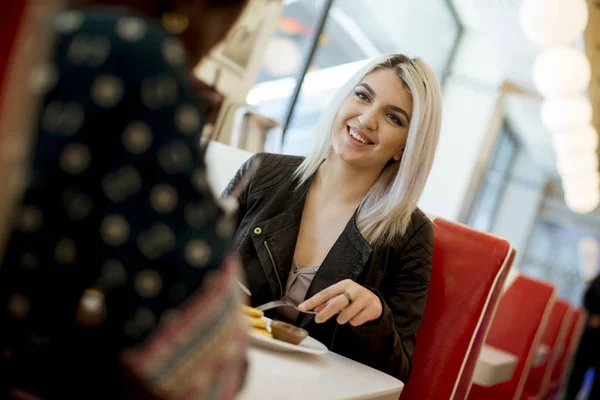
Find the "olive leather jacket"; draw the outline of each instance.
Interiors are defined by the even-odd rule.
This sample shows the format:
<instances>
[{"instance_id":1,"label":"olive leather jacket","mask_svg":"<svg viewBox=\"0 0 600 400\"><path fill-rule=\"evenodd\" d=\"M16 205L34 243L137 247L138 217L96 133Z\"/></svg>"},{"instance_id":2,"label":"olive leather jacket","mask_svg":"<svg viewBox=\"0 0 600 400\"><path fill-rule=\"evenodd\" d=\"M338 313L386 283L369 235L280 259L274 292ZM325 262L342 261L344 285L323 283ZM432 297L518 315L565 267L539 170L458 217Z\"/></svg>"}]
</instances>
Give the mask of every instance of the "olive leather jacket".
<instances>
[{"instance_id":1,"label":"olive leather jacket","mask_svg":"<svg viewBox=\"0 0 600 400\"><path fill-rule=\"evenodd\" d=\"M404 235L399 236L393 245L374 249L360 233L353 217L330 251L314 278L306 296L308 298L329 286L345 279L351 279L374 292L382 300L383 312L380 318L358 327L337 324L335 317L322 324L314 323L314 315L300 314L297 323L332 351L380 370L407 382L411 369L411 358L415 347L416 333L421 323L425 307L431 273L433 246L433 224L422 211L417 209ZM281 298L291 267L306 196L311 180L298 187L293 174L304 158L263 153L254 156L243 165L224 192L225 197L234 190L239 197L238 229L233 244L244 265L248 286L252 294L251 305L256 306ZM256 159L260 161L257 167L250 167ZM242 178L249 170L253 170L250 177Z\"/></svg>"}]
</instances>

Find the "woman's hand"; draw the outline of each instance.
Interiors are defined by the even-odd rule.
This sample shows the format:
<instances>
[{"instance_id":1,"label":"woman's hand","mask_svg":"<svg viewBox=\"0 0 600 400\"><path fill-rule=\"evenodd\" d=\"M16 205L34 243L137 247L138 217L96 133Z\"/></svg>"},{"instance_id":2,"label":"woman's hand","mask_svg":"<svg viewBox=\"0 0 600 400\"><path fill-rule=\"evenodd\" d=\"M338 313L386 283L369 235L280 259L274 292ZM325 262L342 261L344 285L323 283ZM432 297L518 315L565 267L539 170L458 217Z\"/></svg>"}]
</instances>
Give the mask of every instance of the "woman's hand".
<instances>
[{"instance_id":1,"label":"woman's hand","mask_svg":"<svg viewBox=\"0 0 600 400\"><path fill-rule=\"evenodd\" d=\"M346 279L335 284L323 290L304 302L300 304L299 309L304 311L314 309L317 313L314 321L322 324L338 313L337 322L342 325L348 323L355 327L376 319L380 317L382 313L382 305L379 297L369 290L353 281Z\"/></svg>"}]
</instances>

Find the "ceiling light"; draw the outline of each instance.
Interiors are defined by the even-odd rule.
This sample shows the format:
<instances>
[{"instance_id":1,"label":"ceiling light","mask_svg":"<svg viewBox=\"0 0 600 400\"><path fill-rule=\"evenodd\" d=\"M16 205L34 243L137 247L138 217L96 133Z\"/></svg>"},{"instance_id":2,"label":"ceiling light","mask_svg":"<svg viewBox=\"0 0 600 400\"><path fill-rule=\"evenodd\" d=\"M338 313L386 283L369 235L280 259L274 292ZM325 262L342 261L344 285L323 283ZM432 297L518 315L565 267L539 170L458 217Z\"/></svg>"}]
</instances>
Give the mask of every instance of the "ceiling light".
<instances>
[{"instance_id":1,"label":"ceiling light","mask_svg":"<svg viewBox=\"0 0 600 400\"><path fill-rule=\"evenodd\" d=\"M538 91L544 96L563 95L569 95L581 93L587 89L590 82L591 74L591 70L590 63L584 53L574 48L568 47L556 47L547 50L539 54L533 66L533 81Z\"/></svg>"},{"instance_id":2,"label":"ceiling light","mask_svg":"<svg viewBox=\"0 0 600 400\"><path fill-rule=\"evenodd\" d=\"M548 47L569 44L582 35L587 24L588 16L588 8L585 0L524 0L521 5L519 19L523 30L527 38L537 45Z\"/></svg>"},{"instance_id":3,"label":"ceiling light","mask_svg":"<svg viewBox=\"0 0 600 400\"><path fill-rule=\"evenodd\" d=\"M557 154L556 162L557 170L561 176L569 176L587 174L598 169L598 159L595 152L589 152L582 154Z\"/></svg>"},{"instance_id":4,"label":"ceiling light","mask_svg":"<svg viewBox=\"0 0 600 400\"><path fill-rule=\"evenodd\" d=\"M552 132L552 141L556 154L580 154L589 151L595 152L598 146L598 134L595 128L591 124L578 130L563 132Z\"/></svg>"},{"instance_id":5,"label":"ceiling light","mask_svg":"<svg viewBox=\"0 0 600 400\"><path fill-rule=\"evenodd\" d=\"M565 193L565 199L567 206L573 211L579 213L586 213L594 211L600 203L600 193L596 190L595 192L591 192L583 194L577 193Z\"/></svg>"},{"instance_id":6,"label":"ceiling light","mask_svg":"<svg viewBox=\"0 0 600 400\"><path fill-rule=\"evenodd\" d=\"M268 73L275 77L283 77L291 75L297 72L302 62L302 54L297 44L292 40L287 38L274 36L269 42L265 52L263 66Z\"/></svg>"},{"instance_id":7,"label":"ceiling light","mask_svg":"<svg viewBox=\"0 0 600 400\"><path fill-rule=\"evenodd\" d=\"M592 117L592 107L588 98L582 95L574 95L572 96L550 96L545 98L542 104L541 111L541 117L543 125L551 132L557 132L573 130L577 130L587 126L591 123Z\"/></svg>"}]
</instances>

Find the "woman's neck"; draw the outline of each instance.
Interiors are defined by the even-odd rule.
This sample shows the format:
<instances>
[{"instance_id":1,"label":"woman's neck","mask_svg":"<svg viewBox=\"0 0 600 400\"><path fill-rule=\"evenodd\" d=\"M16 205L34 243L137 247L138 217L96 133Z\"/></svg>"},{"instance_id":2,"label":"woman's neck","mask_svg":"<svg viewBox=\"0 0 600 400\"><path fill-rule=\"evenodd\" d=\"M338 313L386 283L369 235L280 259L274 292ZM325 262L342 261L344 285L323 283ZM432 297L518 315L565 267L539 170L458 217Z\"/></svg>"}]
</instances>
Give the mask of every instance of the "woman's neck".
<instances>
[{"instance_id":1,"label":"woman's neck","mask_svg":"<svg viewBox=\"0 0 600 400\"><path fill-rule=\"evenodd\" d=\"M317 191L320 198L339 203L358 206L373 184L379 175L378 171L354 168L340 159L332 153L318 169L312 189Z\"/></svg>"}]
</instances>

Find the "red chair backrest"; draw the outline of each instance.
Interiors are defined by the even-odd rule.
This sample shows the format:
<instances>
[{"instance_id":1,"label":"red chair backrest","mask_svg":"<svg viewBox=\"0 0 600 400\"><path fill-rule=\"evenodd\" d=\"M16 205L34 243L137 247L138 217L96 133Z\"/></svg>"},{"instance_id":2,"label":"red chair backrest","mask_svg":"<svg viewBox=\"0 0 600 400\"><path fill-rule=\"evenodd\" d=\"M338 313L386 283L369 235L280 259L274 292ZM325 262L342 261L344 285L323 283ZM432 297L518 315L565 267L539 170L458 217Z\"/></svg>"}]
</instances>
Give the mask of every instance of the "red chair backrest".
<instances>
[{"instance_id":1,"label":"red chair backrest","mask_svg":"<svg viewBox=\"0 0 600 400\"><path fill-rule=\"evenodd\" d=\"M586 311L582 308L578 308L574 310L573 315L569 324L564 346L558 354L558 359L552 372L551 377L552 382L561 385L566 378L566 375L575 353L578 347L584 328L587 315Z\"/></svg>"},{"instance_id":2,"label":"red chair backrest","mask_svg":"<svg viewBox=\"0 0 600 400\"><path fill-rule=\"evenodd\" d=\"M541 365L531 368L526 383L524 391L530 396L537 396L543 394L547 391L550 381L552 371L564 347L566 336L568 332L573 313L573 307L566 301L559 299L554 303L541 343L542 344L548 346L550 350L546 361Z\"/></svg>"},{"instance_id":3,"label":"red chair backrest","mask_svg":"<svg viewBox=\"0 0 600 400\"><path fill-rule=\"evenodd\" d=\"M550 284L522 276L518 276L504 294L500 300L497 311L491 325L486 343L487 344L515 355L519 358L512 376L509 381L490 387L473 385L468 399L483 400L502 400L519 399L521 395L538 346L541 341L555 299L555 288Z\"/></svg>"},{"instance_id":4,"label":"red chair backrest","mask_svg":"<svg viewBox=\"0 0 600 400\"><path fill-rule=\"evenodd\" d=\"M435 219L433 224L435 237L432 275L427 303L422 325L417 334L417 342L412 361L412 371L410 379L404 388L401 396L401 400L432 399L463 399L468 391L478 354L484 341L489 322L496 307L505 280L516 253L507 241L443 219Z\"/></svg>"}]
</instances>

